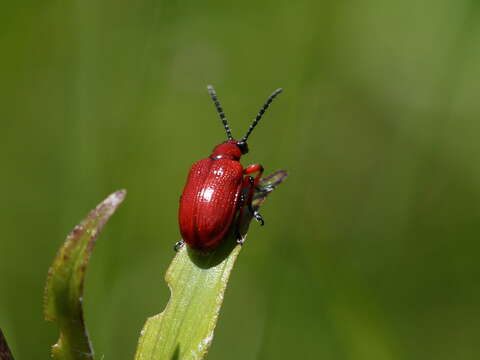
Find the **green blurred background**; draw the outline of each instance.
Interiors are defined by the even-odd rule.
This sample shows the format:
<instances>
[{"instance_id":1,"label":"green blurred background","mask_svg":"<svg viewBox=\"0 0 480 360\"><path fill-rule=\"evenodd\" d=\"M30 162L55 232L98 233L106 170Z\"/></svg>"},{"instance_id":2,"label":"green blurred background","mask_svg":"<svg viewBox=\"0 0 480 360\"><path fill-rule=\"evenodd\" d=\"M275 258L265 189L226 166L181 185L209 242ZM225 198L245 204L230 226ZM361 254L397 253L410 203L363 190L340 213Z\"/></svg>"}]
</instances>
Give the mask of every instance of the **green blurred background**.
<instances>
[{"instance_id":1,"label":"green blurred background","mask_svg":"<svg viewBox=\"0 0 480 360\"><path fill-rule=\"evenodd\" d=\"M264 206L265 228L254 224L231 279L209 359L480 359L480 289L479 285L480 153L480 4L477 0L373 1L190 1L34 0L2 3L0 7L0 196L0 323L17 359L45 359L58 334L56 327L42 320L42 293L48 267L67 233L100 201L119 187L128 189L127 199L100 237L88 272L85 299L87 324L99 359L132 359L144 319L162 310L170 294L162 278L173 255L172 246L178 239L177 204L190 165L226 137L204 87L214 84L236 135L242 135L263 101L277 86L286 88L250 138L250 153L242 163L261 162L268 173L278 169L289 169L290 177Z\"/></svg>"}]
</instances>

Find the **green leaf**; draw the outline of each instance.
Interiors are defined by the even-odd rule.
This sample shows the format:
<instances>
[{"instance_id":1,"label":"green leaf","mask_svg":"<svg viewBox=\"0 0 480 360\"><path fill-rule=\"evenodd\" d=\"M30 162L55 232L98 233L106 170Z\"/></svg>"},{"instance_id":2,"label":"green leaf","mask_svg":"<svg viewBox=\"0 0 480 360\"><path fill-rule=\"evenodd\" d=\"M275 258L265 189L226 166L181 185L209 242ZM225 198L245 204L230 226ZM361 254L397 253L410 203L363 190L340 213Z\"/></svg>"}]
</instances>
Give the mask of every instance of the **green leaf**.
<instances>
[{"instance_id":1,"label":"green leaf","mask_svg":"<svg viewBox=\"0 0 480 360\"><path fill-rule=\"evenodd\" d=\"M211 343L230 274L242 246L237 244L232 230L219 247L209 254L201 254L184 245L177 253L167 271L165 279L171 291L171 298L163 312L152 317L147 320L141 333L135 359L140 360L150 360L203 359L206 355ZM256 211L262 205L269 193L287 177L286 171L278 171L272 175L261 180L254 195L253 206ZM240 221L240 233L245 236L253 215L247 211Z\"/></svg>"},{"instance_id":2,"label":"green leaf","mask_svg":"<svg viewBox=\"0 0 480 360\"><path fill-rule=\"evenodd\" d=\"M124 199L126 194L126 190L121 190L112 194L95 208L80 224L75 227L59 250L49 271L45 289L44 302L44 316L47 321L56 322L60 329L60 339L52 348L52 358L57 359L67 360L86 359L93 359L93 350L87 332L84 320L82 304L83 289L86 270L97 237L110 217Z\"/></svg>"},{"instance_id":3,"label":"green leaf","mask_svg":"<svg viewBox=\"0 0 480 360\"><path fill-rule=\"evenodd\" d=\"M0 360L12 360L14 359L12 354L9 348L3 333L1 329L0 330Z\"/></svg>"}]
</instances>

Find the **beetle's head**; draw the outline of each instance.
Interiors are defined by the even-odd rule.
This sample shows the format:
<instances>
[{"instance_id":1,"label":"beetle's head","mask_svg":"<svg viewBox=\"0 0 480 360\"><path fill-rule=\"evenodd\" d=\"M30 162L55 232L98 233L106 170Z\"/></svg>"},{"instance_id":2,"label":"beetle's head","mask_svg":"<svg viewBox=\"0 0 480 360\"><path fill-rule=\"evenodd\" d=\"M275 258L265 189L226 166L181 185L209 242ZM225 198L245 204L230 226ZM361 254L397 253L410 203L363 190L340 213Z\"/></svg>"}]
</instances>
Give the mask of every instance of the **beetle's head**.
<instances>
[{"instance_id":1,"label":"beetle's head","mask_svg":"<svg viewBox=\"0 0 480 360\"><path fill-rule=\"evenodd\" d=\"M248 153L249 151L248 145L246 141L242 140L236 142L237 147L239 148L242 154L243 155Z\"/></svg>"},{"instance_id":2,"label":"beetle's head","mask_svg":"<svg viewBox=\"0 0 480 360\"><path fill-rule=\"evenodd\" d=\"M225 158L235 160L239 160L242 156L248 152L248 144L244 141L228 140L220 144L215 147L211 155L212 158Z\"/></svg>"}]
</instances>

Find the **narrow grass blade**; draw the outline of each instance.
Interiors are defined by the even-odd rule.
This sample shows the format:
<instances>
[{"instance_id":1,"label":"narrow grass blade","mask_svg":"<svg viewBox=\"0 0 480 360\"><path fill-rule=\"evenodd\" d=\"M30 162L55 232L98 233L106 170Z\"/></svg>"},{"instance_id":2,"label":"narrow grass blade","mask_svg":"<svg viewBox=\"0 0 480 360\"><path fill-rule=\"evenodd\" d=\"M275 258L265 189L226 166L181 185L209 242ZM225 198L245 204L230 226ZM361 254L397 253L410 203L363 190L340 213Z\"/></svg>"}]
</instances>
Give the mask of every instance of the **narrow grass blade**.
<instances>
[{"instance_id":1,"label":"narrow grass blade","mask_svg":"<svg viewBox=\"0 0 480 360\"><path fill-rule=\"evenodd\" d=\"M112 194L102 202L70 233L62 246L59 250L49 271L45 289L44 302L44 315L46 320L56 322L60 329L60 339L52 348L52 358L61 360L93 359L93 350L87 332L84 320L82 304L83 289L86 270L97 237L110 217L124 199L126 192L122 190Z\"/></svg>"},{"instance_id":2,"label":"narrow grass blade","mask_svg":"<svg viewBox=\"0 0 480 360\"><path fill-rule=\"evenodd\" d=\"M8 346L7 342L1 329L0 330L0 360L14 360L13 356Z\"/></svg>"},{"instance_id":3,"label":"narrow grass blade","mask_svg":"<svg viewBox=\"0 0 480 360\"><path fill-rule=\"evenodd\" d=\"M168 269L165 278L171 292L171 298L163 312L148 319L141 333L135 360L150 360L203 359L206 355L212 340L228 280L233 267L241 248L237 243L232 231L218 248L207 255L199 254L185 245L179 250ZM279 171L268 177L262 179L255 192L253 204L254 209L258 209L271 191L285 179L288 174L284 171ZM253 215L245 211L245 215L241 222L240 231L244 237Z\"/></svg>"}]
</instances>

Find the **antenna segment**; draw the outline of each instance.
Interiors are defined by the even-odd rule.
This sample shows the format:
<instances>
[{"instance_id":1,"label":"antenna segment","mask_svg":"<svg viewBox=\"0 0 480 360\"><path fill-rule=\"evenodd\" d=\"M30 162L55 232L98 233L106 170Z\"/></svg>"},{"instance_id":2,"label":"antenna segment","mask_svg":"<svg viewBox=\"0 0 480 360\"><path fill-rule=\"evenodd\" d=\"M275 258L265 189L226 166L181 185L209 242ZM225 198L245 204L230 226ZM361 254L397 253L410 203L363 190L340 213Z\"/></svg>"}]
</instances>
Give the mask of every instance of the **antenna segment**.
<instances>
[{"instance_id":1,"label":"antenna segment","mask_svg":"<svg viewBox=\"0 0 480 360\"><path fill-rule=\"evenodd\" d=\"M220 103L217 97L216 92L212 85L208 85L207 87L208 93L209 93L217 111L222 122L227 135L228 140L233 140L233 135L232 137L231 131L228 124L227 119L224 113Z\"/></svg>"},{"instance_id":2,"label":"antenna segment","mask_svg":"<svg viewBox=\"0 0 480 360\"><path fill-rule=\"evenodd\" d=\"M272 102L274 98L278 96L283 90L282 88L279 88L272 93L264 104L261 108L255 119L254 119L252 123L249 127L246 134L245 135L242 139L241 141L245 143L251 133L262 117L269 106Z\"/></svg>"}]
</instances>

